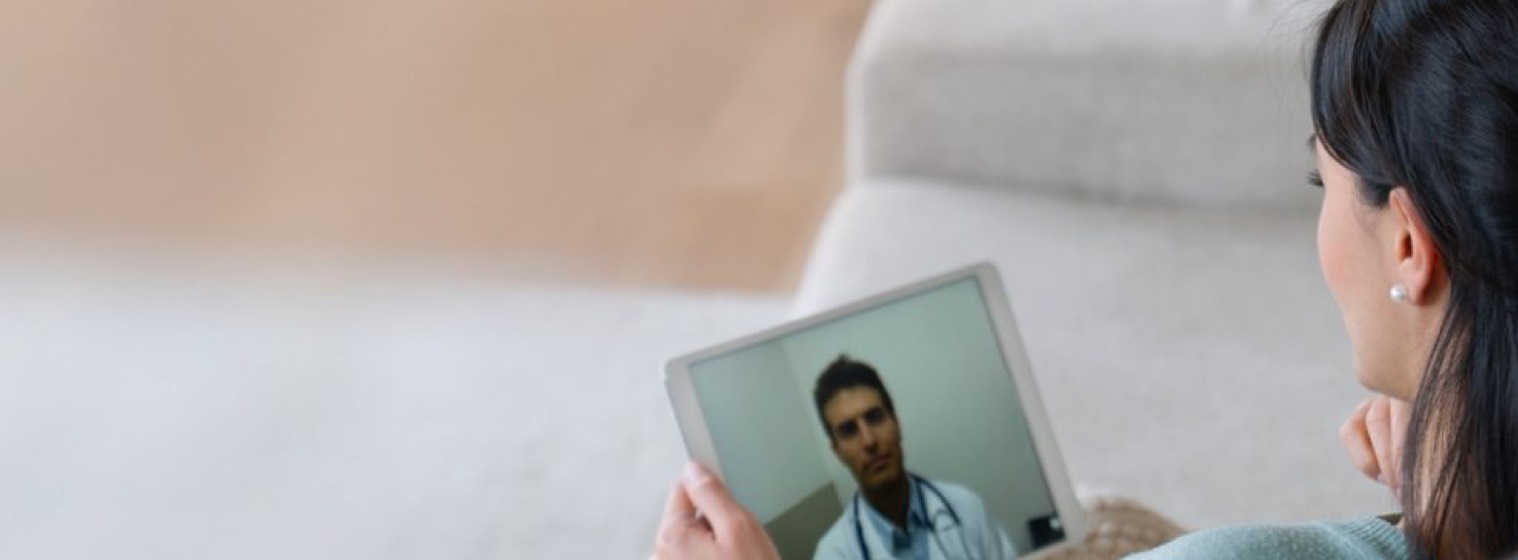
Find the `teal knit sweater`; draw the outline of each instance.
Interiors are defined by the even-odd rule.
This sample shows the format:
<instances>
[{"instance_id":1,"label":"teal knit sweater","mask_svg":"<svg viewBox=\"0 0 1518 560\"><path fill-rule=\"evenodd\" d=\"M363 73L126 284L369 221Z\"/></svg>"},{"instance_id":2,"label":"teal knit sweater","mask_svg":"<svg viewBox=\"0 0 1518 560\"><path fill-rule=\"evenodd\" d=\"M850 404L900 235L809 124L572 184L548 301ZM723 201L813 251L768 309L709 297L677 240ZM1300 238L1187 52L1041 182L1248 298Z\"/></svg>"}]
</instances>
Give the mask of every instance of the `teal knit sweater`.
<instances>
[{"instance_id":1,"label":"teal knit sweater","mask_svg":"<svg viewBox=\"0 0 1518 560\"><path fill-rule=\"evenodd\" d=\"M1163 560L1201 558L1236 559L1240 560L1302 558L1333 560L1346 559L1406 559L1409 554L1408 545L1402 532L1386 519L1374 517L1353 520L1284 525L1235 526L1201 531L1183 536L1161 547L1129 557L1130 560Z\"/></svg>"}]
</instances>

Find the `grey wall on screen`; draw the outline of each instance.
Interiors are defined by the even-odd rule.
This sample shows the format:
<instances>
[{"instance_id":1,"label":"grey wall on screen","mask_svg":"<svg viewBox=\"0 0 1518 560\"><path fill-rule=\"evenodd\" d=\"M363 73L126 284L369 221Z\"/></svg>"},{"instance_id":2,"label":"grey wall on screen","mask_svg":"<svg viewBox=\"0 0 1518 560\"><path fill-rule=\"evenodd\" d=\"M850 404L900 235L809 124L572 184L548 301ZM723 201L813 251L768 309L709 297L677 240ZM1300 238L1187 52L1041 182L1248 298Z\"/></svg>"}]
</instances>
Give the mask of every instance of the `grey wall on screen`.
<instances>
[{"instance_id":1,"label":"grey wall on screen","mask_svg":"<svg viewBox=\"0 0 1518 560\"><path fill-rule=\"evenodd\" d=\"M823 457L815 445L813 419L808 413L809 401L797 391L788 358L778 344L769 343L691 365L691 378L716 449L723 474L736 498L753 511L761 523L769 523L832 482Z\"/></svg>"}]
</instances>

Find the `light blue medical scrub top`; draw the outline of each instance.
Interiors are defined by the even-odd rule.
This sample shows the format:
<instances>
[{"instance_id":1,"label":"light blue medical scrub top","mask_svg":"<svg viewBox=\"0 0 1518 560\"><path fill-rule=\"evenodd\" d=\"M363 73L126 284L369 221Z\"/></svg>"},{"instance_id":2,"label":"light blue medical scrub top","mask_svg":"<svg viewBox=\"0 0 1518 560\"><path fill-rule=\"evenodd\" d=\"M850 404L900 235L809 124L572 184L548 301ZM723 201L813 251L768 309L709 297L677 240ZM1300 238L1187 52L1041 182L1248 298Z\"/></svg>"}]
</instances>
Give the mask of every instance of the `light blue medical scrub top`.
<instances>
[{"instance_id":1,"label":"light blue medical scrub top","mask_svg":"<svg viewBox=\"0 0 1518 560\"><path fill-rule=\"evenodd\" d=\"M922 481L915 478L912 482L907 527L899 530L856 494L840 516L818 542L814 556L818 560L835 560L858 559L863 557L855 522L855 511L859 512L861 522L858 527L889 551L877 548L871 552L871 560L915 558L960 557L968 551L973 556L992 560L1017 558L1017 552L1006 532L991 519L981 498L965 487L942 481L929 481L940 492L932 493L922 486ZM935 501L943 503L940 507L954 510L961 521L953 527L939 527L936 539L930 514L935 511Z\"/></svg>"},{"instance_id":2,"label":"light blue medical scrub top","mask_svg":"<svg viewBox=\"0 0 1518 560\"><path fill-rule=\"evenodd\" d=\"M860 509L880 536L883 543L888 543L891 547L892 557L898 560L923 559L930 558L928 546L932 527L922 506L920 482L913 477L909 487L909 498L910 502L905 531L897 527L866 501L860 501L865 506Z\"/></svg>"}]
</instances>

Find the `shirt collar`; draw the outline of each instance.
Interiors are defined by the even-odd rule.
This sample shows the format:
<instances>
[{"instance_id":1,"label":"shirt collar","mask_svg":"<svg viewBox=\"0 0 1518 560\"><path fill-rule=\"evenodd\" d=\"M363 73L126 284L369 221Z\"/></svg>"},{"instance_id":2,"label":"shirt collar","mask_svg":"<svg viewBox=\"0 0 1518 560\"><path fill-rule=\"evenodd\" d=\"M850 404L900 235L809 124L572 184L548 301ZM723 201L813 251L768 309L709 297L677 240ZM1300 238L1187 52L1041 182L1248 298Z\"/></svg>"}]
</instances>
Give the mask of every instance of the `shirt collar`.
<instances>
[{"instance_id":1,"label":"shirt collar","mask_svg":"<svg viewBox=\"0 0 1518 560\"><path fill-rule=\"evenodd\" d=\"M884 542L891 546L894 551L898 552L911 549L913 542L914 529L930 527L926 512L921 509L923 501L920 496L919 484L915 477L907 474L909 482L909 507L906 525L906 530L898 528L888 519L865 500L860 500L864 505L863 510L871 525Z\"/></svg>"}]
</instances>

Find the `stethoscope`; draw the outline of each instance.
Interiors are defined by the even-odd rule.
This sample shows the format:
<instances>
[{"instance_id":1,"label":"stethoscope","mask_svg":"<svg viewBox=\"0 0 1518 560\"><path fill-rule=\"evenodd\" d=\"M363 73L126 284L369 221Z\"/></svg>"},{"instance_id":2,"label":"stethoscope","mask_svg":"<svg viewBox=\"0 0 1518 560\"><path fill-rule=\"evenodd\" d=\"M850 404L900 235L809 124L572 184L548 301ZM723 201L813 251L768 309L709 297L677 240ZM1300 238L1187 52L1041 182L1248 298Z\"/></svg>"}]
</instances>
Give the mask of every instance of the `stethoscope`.
<instances>
[{"instance_id":1,"label":"stethoscope","mask_svg":"<svg viewBox=\"0 0 1518 560\"><path fill-rule=\"evenodd\" d=\"M947 549L939 539L939 529L937 521L940 515L947 514L954 525L963 531L961 520L957 513L942 492L934 485L922 477L909 474L911 480L916 482L924 491L917 494L919 508L926 514L928 510L925 496L926 492L932 492L943 507L935 512L929 515L929 533L936 546L948 557ZM864 535L859 504L861 499L857 492L853 504L854 529L857 541L863 560L870 560L871 555ZM966 559L973 557L961 534L960 544Z\"/></svg>"}]
</instances>

